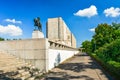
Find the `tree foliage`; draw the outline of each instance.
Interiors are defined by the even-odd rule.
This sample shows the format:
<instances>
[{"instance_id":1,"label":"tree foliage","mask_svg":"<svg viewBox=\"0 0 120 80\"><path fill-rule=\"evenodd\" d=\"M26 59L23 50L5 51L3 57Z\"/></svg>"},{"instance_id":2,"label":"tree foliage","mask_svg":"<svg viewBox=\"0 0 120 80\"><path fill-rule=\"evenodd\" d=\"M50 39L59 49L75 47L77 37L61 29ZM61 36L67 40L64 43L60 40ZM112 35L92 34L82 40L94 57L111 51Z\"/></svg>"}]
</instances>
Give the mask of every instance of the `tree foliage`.
<instances>
[{"instance_id":1,"label":"tree foliage","mask_svg":"<svg viewBox=\"0 0 120 80\"><path fill-rule=\"evenodd\" d=\"M116 61L120 61L119 58L120 60L119 56L120 58L120 48L119 50L120 46L119 47L120 43L120 39L119 41L120 37L120 24L114 23L111 24L113 25L109 25L105 23L103 24L99 24L95 29L95 33L91 41L84 41L82 44L82 48L85 48L85 51L88 53L94 53L98 54L98 56L102 58L102 56L105 58L110 60L111 59Z\"/></svg>"},{"instance_id":2,"label":"tree foliage","mask_svg":"<svg viewBox=\"0 0 120 80\"><path fill-rule=\"evenodd\" d=\"M120 39L118 39L114 41L109 44L107 44L102 47L101 47L95 51L95 54L98 54L96 55L103 59L105 59L105 61L112 60L113 61L120 62Z\"/></svg>"},{"instance_id":3,"label":"tree foliage","mask_svg":"<svg viewBox=\"0 0 120 80\"><path fill-rule=\"evenodd\" d=\"M5 41L3 40L5 39L0 37L0 41Z\"/></svg>"},{"instance_id":4,"label":"tree foliage","mask_svg":"<svg viewBox=\"0 0 120 80\"><path fill-rule=\"evenodd\" d=\"M103 46L104 44L112 42L114 40L113 37L113 31L114 31L112 26L105 23L106 24L100 24L96 27L95 31L95 35L93 37L94 40L96 45L96 49L98 49L98 48Z\"/></svg>"},{"instance_id":5,"label":"tree foliage","mask_svg":"<svg viewBox=\"0 0 120 80\"><path fill-rule=\"evenodd\" d=\"M87 42L89 41L85 41L82 43L82 47L85 48L85 49L88 54L89 52L91 56L99 62L110 71L112 71L112 74L117 78L115 79L120 79L119 75L120 76L119 72L120 74L120 24L114 23L111 24L113 25L109 25L105 23L103 24L99 24L95 29L95 33L91 41Z\"/></svg>"},{"instance_id":6,"label":"tree foliage","mask_svg":"<svg viewBox=\"0 0 120 80\"><path fill-rule=\"evenodd\" d=\"M92 49L91 42L86 40L86 42L85 40L82 44L82 48L85 48L85 52L90 53L88 52L92 52L91 49Z\"/></svg>"}]
</instances>

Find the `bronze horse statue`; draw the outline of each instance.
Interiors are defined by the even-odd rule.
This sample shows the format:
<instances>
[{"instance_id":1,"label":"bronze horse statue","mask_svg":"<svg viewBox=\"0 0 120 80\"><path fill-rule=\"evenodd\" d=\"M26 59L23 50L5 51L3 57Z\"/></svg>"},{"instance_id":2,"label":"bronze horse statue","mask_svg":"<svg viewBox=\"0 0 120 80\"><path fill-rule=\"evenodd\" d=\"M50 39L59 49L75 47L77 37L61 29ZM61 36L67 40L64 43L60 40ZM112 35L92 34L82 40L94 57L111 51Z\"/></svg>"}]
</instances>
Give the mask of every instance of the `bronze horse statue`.
<instances>
[{"instance_id":1,"label":"bronze horse statue","mask_svg":"<svg viewBox=\"0 0 120 80\"><path fill-rule=\"evenodd\" d=\"M42 32L42 26L40 22L40 18L38 17L34 19L34 22L35 30L38 30L35 28L39 28L37 29Z\"/></svg>"}]
</instances>

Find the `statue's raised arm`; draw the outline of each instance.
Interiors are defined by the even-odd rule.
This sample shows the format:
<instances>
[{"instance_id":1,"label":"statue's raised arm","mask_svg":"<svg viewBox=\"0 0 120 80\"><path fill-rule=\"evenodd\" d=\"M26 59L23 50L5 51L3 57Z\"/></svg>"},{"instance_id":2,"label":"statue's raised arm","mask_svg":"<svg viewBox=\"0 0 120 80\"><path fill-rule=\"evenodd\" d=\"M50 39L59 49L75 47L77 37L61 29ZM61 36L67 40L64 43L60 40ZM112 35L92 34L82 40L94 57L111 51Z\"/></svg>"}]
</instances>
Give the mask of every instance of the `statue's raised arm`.
<instances>
[{"instance_id":1,"label":"statue's raised arm","mask_svg":"<svg viewBox=\"0 0 120 80\"><path fill-rule=\"evenodd\" d=\"M34 22L35 30L38 30L42 32L42 26L40 22L40 18L38 17L34 19Z\"/></svg>"}]
</instances>

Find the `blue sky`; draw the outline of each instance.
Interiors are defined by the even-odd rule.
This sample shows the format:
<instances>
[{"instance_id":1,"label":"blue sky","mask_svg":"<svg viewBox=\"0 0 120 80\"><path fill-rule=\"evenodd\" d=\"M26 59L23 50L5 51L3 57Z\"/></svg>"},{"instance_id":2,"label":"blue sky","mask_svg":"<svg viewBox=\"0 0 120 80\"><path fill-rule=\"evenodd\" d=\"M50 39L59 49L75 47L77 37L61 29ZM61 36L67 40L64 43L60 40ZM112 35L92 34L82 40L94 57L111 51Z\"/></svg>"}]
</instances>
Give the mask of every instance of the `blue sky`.
<instances>
[{"instance_id":1,"label":"blue sky","mask_svg":"<svg viewBox=\"0 0 120 80\"><path fill-rule=\"evenodd\" d=\"M111 24L111 23L116 21L118 24L120 21L120 0L0 0L0 37L9 38L11 39L16 38L28 39L31 38L34 27L33 19L40 16L43 29L43 32L46 36L46 23L48 18L61 17L62 17L65 22L71 31L75 36L77 40L77 46L79 47L84 40L91 40L91 39L94 34L94 29L98 24L102 23L106 23Z\"/></svg>"}]
</instances>

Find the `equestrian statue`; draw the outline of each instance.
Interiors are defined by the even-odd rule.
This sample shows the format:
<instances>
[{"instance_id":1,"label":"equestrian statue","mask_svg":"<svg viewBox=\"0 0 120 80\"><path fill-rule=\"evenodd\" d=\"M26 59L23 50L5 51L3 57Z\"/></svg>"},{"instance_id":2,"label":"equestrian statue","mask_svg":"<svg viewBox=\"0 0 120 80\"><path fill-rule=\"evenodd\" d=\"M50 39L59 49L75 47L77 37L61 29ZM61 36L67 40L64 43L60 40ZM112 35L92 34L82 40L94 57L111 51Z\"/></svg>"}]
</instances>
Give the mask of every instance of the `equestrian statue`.
<instances>
[{"instance_id":1,"label":"equestrian statue","mask_svg":"<svg viewBox=\"0 0 120 80\"><path fill-rule=\"evenodd\" d=\"M42 32L42 26L40 22L40 18L38 17L34 19L34 22L35 30L38 30Z\"/></svg>"}]
</instances>

